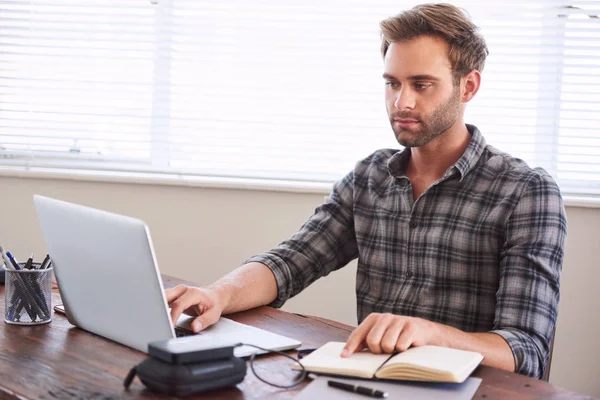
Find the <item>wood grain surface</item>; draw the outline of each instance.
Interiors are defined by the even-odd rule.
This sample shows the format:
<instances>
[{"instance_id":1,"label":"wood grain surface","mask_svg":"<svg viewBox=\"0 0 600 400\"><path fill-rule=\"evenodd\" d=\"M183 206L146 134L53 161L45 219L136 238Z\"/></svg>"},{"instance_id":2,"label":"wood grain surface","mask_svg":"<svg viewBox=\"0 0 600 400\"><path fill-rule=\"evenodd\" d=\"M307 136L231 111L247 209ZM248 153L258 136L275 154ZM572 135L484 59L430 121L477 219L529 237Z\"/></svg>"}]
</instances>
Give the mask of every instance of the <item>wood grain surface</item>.
<instances>
[{"instance_id":1,"label":"wood grain surface","mask_svg":"<svg viewBox=\"0 0 600 400\"><path fill-rule=\"evenodd\" d=\"M130 368L147 358L145 354L72 326L62 314L53 313L53 322L45 325L31 326L17 326L4 323L0 335L0 399L103 399L166 399L170 397L150 392L136 379L128 391L124 389L122 383ZM301 348L316 348L330 341L345 341L353 328L337 322L316 317L293 314L267 307L260 307L254 310L228 315L234 320L301 340L303 344ZM476 394L475 399L579 399L590 398L566 391L544 382L489 367L479 367L474 374L484 381ZM278 389L260 382L248 368L246 378L237 387L204 393L189 399L292 399L308 382L293 390ZM285 384L293 380L298 374L291 370L292 361L277 355L258 356L255 365L257 372L267 378ZM163 276L164 287L171 287L184 281ZM60 296L56 287L53 291L53 305L60 304ZM0 285L0 296L4 297L4 286ZM3 316L5 301L0 301ZM295 350L289 353L295 356Z\"/></svg>"}]
</instances>

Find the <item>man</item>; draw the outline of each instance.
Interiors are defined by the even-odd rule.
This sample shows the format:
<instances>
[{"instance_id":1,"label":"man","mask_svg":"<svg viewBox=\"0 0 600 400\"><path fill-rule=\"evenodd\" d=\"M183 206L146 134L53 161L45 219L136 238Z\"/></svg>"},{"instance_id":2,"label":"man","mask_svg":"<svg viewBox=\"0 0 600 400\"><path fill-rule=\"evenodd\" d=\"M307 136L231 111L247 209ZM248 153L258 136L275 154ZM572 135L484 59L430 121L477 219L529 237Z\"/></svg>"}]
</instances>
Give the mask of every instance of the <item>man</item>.
<instances>
[{"instance_id":1,"label":"man","mask_svg":"<svg viewBox=\"0 0 600 400\"><path fill-rule=\"evenodd\" d=\"M478 91L488 48L473 23L455 6L426 4L416 7L381 23L386 105L392 129L404 150L380 150L358 163L353 171L336 183L330 196L294 236L269 252L251 258L247 263L213 284L203 288L180 286L166 291L174 321L183 312L198 316L192 325L195 332L216 322L220 315L268 304L278 307L320 277L358 258L356 287L359 325L349 336L342 357L367 347L374 353L402 351L411 346L437 345L482 352L484 364L540 378L547 362L557 314L560 275L566 231L564 209L558 186L543 169L530 169L525 163L487 145L477 127L463 123L465 107Z\"/></svg>"}]
</instances>

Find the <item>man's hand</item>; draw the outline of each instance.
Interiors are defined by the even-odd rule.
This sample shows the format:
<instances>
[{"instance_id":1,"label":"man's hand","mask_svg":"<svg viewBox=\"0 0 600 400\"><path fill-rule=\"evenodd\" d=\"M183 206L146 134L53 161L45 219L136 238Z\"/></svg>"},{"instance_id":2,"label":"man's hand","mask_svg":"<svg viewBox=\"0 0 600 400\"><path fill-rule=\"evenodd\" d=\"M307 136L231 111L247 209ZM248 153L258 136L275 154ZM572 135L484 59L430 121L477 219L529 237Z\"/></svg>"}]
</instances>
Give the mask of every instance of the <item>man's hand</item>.
<instances>
[{"instance_id":1,"label":"man's hand","mask_svg":"<svg viewBox=\"0 0 600 400\"><path fill-rule=\"evenodd\" d=\"M171 318L175 324L182 313L197 317L192 323L192 331L198 332L217 322L223 313L228 314L246 310L270 303L277 298L277 284L274 275L266 265L256 262L251 262L236 269L210 286L204 287L196 287L181 285L165 290L167 301L171 309Z\"/></svg>"},{"instance_id":2,"label":"man's hand","mask_svg":"<svg viewBox=\"0 0 600 400\"><path fill-rule=\"evenodd\" d=\"M354 353L368 347L370 351L376 354L383 353L392 353L395 351L404 351L412 346L422 346L428 344L432 344L438 333L437 325L424 319L397 315L387 313L383 314L377 313L372 313L352 332L346 344L342 353L342 357L347 357Z\"/></svg>"},{"instance_id":3,"label":"man's hand","mask_svg":"<svg viewBox=\"0 0 600 400\"><path fill-rule=\"evenodd\" d=\"M179 285L173 288L166 289L165 293L168 303L171 308L171 317L175 325L178 319L182 313L193 316L197 316L192 323L192 330L196 333L218 321L223 311L223 306L216 290L207 288L192 287L185 285Z\"/></svg>"},{"instance_id":4,"label":"man's hand","mask_svg":"<svg viewBox=\"0 0 600 400\"><path fill-rule=\"evenodd\" d=\"M467 333L453 327L418 318L389 314L372 313L352 332L340 356L346 357L365 348L376 354L382 353L392 353L396 351L404 351L413 346L434 345L478 352L484 356L483 364L513 372L515 371L515 360L511 349L505 339L496 333L486 332Z\"/></svg>"}]
</instances>

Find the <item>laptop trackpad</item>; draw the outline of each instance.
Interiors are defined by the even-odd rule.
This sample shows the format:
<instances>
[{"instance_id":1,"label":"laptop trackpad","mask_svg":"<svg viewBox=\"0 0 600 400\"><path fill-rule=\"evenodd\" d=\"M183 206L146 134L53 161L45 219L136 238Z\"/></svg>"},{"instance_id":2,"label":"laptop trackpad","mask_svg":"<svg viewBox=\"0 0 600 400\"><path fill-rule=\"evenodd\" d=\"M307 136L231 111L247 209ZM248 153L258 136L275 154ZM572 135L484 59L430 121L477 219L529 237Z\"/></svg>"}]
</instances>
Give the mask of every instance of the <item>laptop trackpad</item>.
<instances>
[{"instance_id":1,"label":"laptop trackpad","mask_svg":"<svg viewBox=\"0 0 600 400\"><path fill-rule=\"evenodd\" d=\"M251 344L270 350L286 350L296 348L300 346L301 342L284 336L267 331L262 329L239 323L230 319L221 317L217 323L194 335L186 336L185 340L189 342L191 350L196 346L203 348L233 346L240 343ZM235 356L240 357L247 357L254 353L259 354L263 354L267 352L250 346L241 346L234 349ZM191 324L195 317L183 315L178 320L177 327L184 329L191 332ZM183 340L183 337L177 340Z\"/></svg>"}]
</instances>

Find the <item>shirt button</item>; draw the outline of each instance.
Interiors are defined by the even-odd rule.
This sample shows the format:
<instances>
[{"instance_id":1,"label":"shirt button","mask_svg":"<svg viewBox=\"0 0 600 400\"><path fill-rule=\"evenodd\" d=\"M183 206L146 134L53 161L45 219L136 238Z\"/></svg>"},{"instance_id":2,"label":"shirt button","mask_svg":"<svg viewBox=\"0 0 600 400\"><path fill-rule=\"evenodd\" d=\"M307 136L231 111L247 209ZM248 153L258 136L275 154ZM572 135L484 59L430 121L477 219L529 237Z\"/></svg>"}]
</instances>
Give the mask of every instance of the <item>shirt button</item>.
<instances>
[{"instance_id":1,"label":"shirt button","mask_svg":"<svg viewBox=\"0 0 600 400\"><path fill-rule=\"evenodd\" d=\"M417 223L415 221L411 221L409 225L409 226L411 229L415 229L417 227Z\"/></svg>"},{"instance_id":2,"label":"shirt button","mask_svg":"<svg viewBox=\"0 0 600 400\"><path fill-rule=\"evenodd\" d=\"M408 271L406 274L406 275L408 278L412 278L414 274L413 273L412 271Z\"/></svg>"}]
</instances>

